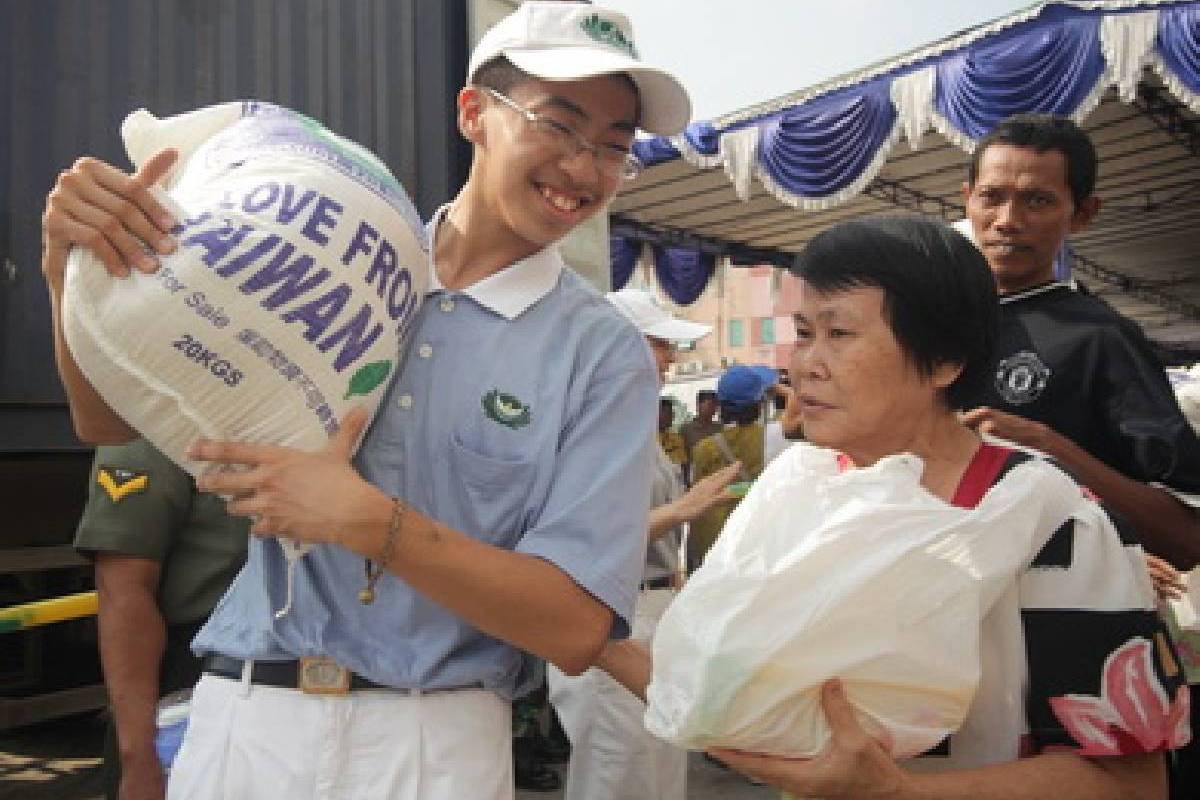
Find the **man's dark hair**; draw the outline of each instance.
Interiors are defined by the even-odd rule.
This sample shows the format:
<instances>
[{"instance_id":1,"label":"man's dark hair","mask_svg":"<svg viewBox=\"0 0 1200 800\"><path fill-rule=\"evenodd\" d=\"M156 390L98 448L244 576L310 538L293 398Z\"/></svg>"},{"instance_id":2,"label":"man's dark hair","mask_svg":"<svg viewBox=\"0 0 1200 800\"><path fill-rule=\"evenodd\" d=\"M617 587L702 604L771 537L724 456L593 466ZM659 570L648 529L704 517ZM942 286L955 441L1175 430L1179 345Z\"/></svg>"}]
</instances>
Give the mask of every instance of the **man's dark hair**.
<instances>
[{"instance_id":1,"label":"man's dark hair","mask_svg":"<svg viewBox=\"0 0 1200 800\"><path fill-rule=\"evenodd\" d=\"M717 395L716 391L709 389L705 389L703 390L699 390L696 395L696 400L698 406L700 402L708 401L717 402Z\"/></svg>"},{"instance_id":2,"label":"man's dark hair","mask_svg":"<svg viewBox=\"0 0 1200 800\"><path fill-rule=\"evenodd\" d=\"M506 95L520 82L533 78L529 74L517 67L504 56L500 55L485 62L479 67L471 78L470 82L478 86L485 87Z\"/></svg>"},{"instance_id":3,"label":"man's dark hair","mask_svg":"<svg viewBox=\"0 0 1200 800\"><path fill-rule=\"evenodd\" d=\"M1038 154L1053 151L1061 152L1066 160L1067 179L1076 209L1095 192L1098 164L1096 150L1088 134L1069 118L1047 114L1019 114L1004 119L979 142L970 159L967 177L969 186L975 186L983 153L994 143L1034 149Z\"/></svg>"},{"instance_id":4,"label":"man's dark hair","mask_svg":"<svg viewBox=\"0 0 1200 800\"><path fill-rule=\"evenodd\" d=\"M956 364L962 367L960 375L945 391L945 401L951 409L961 409L975 400L990 378L992 353L997 334L998 304L993 274L982 254L970 241L938 220L911 214L871 216L839 223L813 238L795 260L790 270L818 293L832 294L860 287L876 287L883 291L883 314L902 351L922 376L929 377L940 364Z\"/></svg>"},{"instance_id":5,"label":"man's dark hair","mask_svg":"<svg viewBox=\"0 0 1200 800\"><path fill-rule=\"evenodd\" d=\"M470 78L470 83L508 95L515 86L526 80L534 80L533 76L518 67L503 55L499 55L483 63ZM637 85L627 73L614 73L614 76L624 81L633 92L637 100L635 119L641 120L641 98Z\"/></svg>"},{"instance_id":6,"label":"man's dark hair","mask_svg":"<svg viewBox=\"0 0 1200 800\"><path fill-rule=\"evenodd\" d=\"M742 426L753 424L760 419L762 410L760 404L738 405L727 403L719 403L719 421L724 424L736 424Z\"/></svg>"}]
</instances>

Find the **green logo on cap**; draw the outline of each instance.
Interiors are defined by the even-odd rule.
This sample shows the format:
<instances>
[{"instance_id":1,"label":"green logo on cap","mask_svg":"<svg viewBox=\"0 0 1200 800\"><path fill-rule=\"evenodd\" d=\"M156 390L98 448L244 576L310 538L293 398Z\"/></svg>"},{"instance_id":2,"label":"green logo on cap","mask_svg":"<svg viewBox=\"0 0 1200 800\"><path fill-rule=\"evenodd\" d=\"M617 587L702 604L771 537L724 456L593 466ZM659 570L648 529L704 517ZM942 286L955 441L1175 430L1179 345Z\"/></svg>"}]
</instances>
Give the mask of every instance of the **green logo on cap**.
<instances>
[{"instance_id":1,"label":"green logo on cap","mask_svg":"<svg viewBox=\"0 0 1200 800\"><path fill-rule=\"evenodd\" d=\"M599 14L593 13L580 23L581 29L591 38L596 41L616 48L625 52L632 58L637 58L633 43L624 35L616 23L610 20L602 18Z\"/></svg>"}]
</instances>

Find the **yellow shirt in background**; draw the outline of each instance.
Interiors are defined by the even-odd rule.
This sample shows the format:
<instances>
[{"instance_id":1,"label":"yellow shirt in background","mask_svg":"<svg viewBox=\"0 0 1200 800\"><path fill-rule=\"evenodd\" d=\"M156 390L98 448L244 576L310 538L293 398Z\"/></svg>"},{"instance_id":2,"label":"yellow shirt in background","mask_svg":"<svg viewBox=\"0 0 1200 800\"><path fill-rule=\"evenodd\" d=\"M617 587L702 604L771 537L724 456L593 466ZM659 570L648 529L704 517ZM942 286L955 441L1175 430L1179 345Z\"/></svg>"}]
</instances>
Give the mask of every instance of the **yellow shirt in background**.
<instances>
[{"instance_id":1,"label":"yellow shirt in background","mask_svg":"<svg viewBox=\"0 0 1200 800\"><path fill-rule=\"evenodd\" d=\"M730 463L714 440L718 437L723 437L735 459L741 461L745 475L752 481L763 470L764 426L756 422L746 426L732 425L700 441L694 449L691 475L693 484ZM692 522L688 542L689 566L693 568L698 565L716 540L728 517L740 499L731 499L721 503Z\"/></svg>"},{"instance_id":2,"label":"yellow shirt in background","mask_svg":"<svg viewBox=\"0 0 1200 800\"><path fill-rule=\"evenodd\" d=\"M687 463L687 451L684 439L680 432L669 430L658 432L658 436L659 442L663 450L671 461L677 465L682 465Z\"/></svg>"}]
</instances>

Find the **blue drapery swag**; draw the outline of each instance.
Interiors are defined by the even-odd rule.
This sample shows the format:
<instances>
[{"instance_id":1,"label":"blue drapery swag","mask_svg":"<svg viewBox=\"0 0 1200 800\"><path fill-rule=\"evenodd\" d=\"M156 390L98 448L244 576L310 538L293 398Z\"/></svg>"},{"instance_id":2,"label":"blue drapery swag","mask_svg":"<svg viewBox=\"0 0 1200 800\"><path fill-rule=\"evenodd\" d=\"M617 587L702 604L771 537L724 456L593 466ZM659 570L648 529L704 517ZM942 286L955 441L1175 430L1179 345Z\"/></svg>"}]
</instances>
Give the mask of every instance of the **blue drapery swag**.
<instances>
[{"instance_id":1,"label":"blue drapery swag","mask_svg":"<svg viewBox=\"0 0 1200 800\"><path fill-rule=\"evenodd\" d=\"M845 90L790 109L763 123L760 128L759 163L762 169L760 180L774 191L797 196L832 196L854 185L860 176L878 167L873 163L879 153L887 154L885 148L895 128L897 114L890 99L888 86L877 80L854 91Z\"/></svg>"},{"instance_id":2,"label":"blue drapery swag","mask_svg":"<svg viewBox=\"0 0 1200 800\"><path fill-rule=\"evenodd\" d=\"M611 271L611 286L613 291L618 291L626 286L633 273L637 261L642 249L642 243L632 238L618 235L610 235L609 240Z\"/></svg>"},{"instance_id":3,"label":"blue drapery swag","mask_svg":"<svg viewBox=\"0 0 1200 800\"><path fill-rule=\"evenodd\" d=\"M1195 111L1200 107L1200 25L1200 4L1186 3L1176 7L1162 9L1159 13L1157 32L1157 53L1161 61L1160 71L1172 92Z\"/></svg>"},{"instance_id":4,"label":"blue drapery swag","mask_svg":"<svg viewBox=\"0 0 1200 800\"><path fill-rule=\"evenodd\" d=\"M655 246L653 250L655 271L659 286L671 300L680 305L689 305L697 300L703 292L715 270L716 255L689 248Z\"/></svg>"},{"instance_id":5,"label":"blue drapery swag","mask_svg":"<svg viewBox=\"0 0 1200 800\"><path fill-rule=\"evenodd\" d=\"M652 248L654 268L659 286L671 300L680 305L689 305L699 298L715 271L716 254L686 247L668 247L655 244ZM609 240L612 275L612 287L614 291L622 289L628 284L643 248L643 242L635 237L620 235L610 235Z\"/></svg>"},{"instance_id":6,"label":"blue drapery swag","mask_svg":"<svg viewBox=\"0 0 1200 800\"><path fill-rule=\"evenodd\" d=\"M1123 101L1132 102L1144 67L1155 69L1174 96L1200 114L1200 0L1060 0L1049 2L817 90L809 97L783 99L776 108L758 107L746 116L728 115L717 125L706 121L690 125L680 137L638 140L634 151L648 166L681 157L702 168L724 167L740 197L748 200L754 178L783 203L807 210L822 210L853 199L879 173L892 147L903 134L916 149L924 132L933 128L969 153L976 141L1000 120L1017 112L1057 113L1081 120L1094 109L1107 89L1116 85Z\"/></svg>"},{"instance_id":7,"label":"blue drapery swag","mask_svg":"<svg viewBox=\"0 0 1200 800\"><path fill-rule=\"evenodd\" d=\"M1094 108L1093 94L1107 87L1101 82L1106 66L1100 44L1100 18L1094 15L1066 19L1053 26L1033 26L1028 29L1015 29L997 36L995 42L980 42L978 46L950 56L936 66L934 111L970 140L979 140L998 123L1011 115L1032 110L1069 116L1088 103Z\"/></svg>"}]
</instances>

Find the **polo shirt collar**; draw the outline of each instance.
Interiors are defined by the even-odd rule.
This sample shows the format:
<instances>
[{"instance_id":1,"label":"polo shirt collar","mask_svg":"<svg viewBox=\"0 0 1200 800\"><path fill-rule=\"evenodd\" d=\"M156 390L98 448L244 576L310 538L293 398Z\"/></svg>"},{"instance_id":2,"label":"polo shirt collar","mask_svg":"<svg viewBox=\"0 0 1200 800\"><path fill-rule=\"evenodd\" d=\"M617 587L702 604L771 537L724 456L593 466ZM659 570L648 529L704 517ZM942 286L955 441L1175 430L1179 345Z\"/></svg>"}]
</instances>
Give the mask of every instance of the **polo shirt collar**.
<instances>
[{"instance_id":1,"label":"polo shirt collar","mask_svg":"<svg viewBox=\"0 0 1200 800\"><path fill-rule=\"evenodd\" d=\"M1048 293L1060 288L1065 288L1072 291L1077 290L1077 284L1073 278L1066 281L1052 281L1032 287L1007 295L1002 295L998 298L1001 305L1005 305Z\"/></svg>"},{"instance_id":2,"label":"polo shirt collar","mask_svg":"<svg viewBox=\"0 0 1200 800\"><path fill-rule=\"evenodd\" d=\"M519 260L491 275L463 289L460 293L508 320L513 320L536 303L556 286L565 265L556 246L551 245L525 258ZM430 278L427 294L446 290L440 281L433 259L436 231L449 207L447 203L437 210L427 225Z\"/></svg>"}]
</instances>

